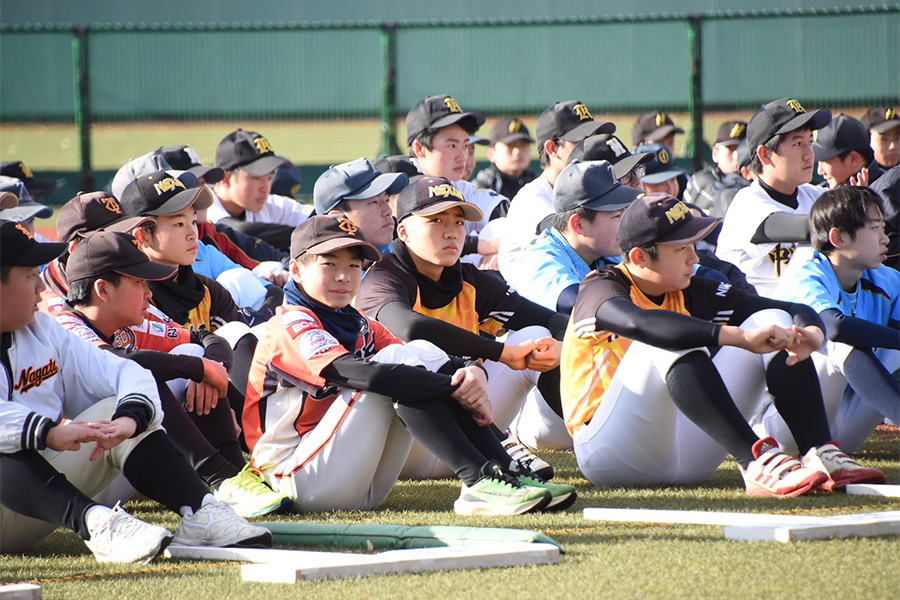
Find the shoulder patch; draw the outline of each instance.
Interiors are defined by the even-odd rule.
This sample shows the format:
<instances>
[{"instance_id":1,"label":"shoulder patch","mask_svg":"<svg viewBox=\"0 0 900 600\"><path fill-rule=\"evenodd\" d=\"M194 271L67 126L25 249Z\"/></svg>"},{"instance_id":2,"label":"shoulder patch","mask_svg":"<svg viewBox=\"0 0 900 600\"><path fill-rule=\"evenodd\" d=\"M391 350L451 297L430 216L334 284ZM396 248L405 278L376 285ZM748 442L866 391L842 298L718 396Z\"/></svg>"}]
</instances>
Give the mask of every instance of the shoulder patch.
<instances>
[{"instance_id":1,"label":"shoulder patch","mask_svg":"<svg viewBox=\"0 0 900 600\"><path fill-rule=\"evenodd\" d=\"M302 335L299 340L299 346L301 354L307 359L311 358L326 351L331 348L340 345L338 341L332 335L325 331L317 329L309 331Z\"/></svg>"},{"instance_id":2,"label":"shoulder patch","mask_svg":"<svg viewBox=\"0 0 900 600\"><path fill-rule=\"evenodd\" d=\"M152 315L160 320L165 323L170 323L172 319L155 306L151 304L147 310L148 314Z\"/></svg>"},{"instance_id":3,"label":"shoulder patch","mask_svg":"<svg viewBox=\"0 0 900 600\"><path fill-rule=\"evenodd\" d=\"M284 326L288 326L296 322L301 321L315 323L316 321L315 317L302 310L295 310L286 312L281 315L281 320Z\"/></svg>"},{"instance_id":4,"label":"shoulder patch","mask_svg":"<svg viewBox=\"0 0 900 600\"><path fill-rule=\"evenodd\" d=\"M148 322L149 328L149 334L155 336L162 337L166 337L166 325L162 323L153 321Z\"/></svg>"},{"instance_id":5,"label":"shoulder patch","mask_svg":"<svg viewBox=\"0 0 900 600\"><path fill-rule=\"evenodd\" d=\"M136 338L134 332L129 328L123 328L116 331L113 336L112 345L117 348L126 349L132 349L136 347Z\"/></svg>"}]
</instances>

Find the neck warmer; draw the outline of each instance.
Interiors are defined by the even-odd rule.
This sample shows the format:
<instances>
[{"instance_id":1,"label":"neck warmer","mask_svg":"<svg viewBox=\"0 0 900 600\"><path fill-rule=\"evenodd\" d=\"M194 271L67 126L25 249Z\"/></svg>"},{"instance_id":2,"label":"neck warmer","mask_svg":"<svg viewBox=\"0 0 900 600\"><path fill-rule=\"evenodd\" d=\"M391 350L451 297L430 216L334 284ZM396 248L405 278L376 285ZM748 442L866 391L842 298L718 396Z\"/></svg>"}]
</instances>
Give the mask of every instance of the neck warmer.
<instances>
[{"instance_id":1,"label":"neck warmer","mask_svg":"<svg viewBox=\"0 0 900 600\"><path fill-rule=\"evenodd\" d=\"M188 323L190 319L189 313L201 303L206 293L206 286L198 279L191 266L180 266L174 278L160 281L147 281L153 294L152 301L154 305L178 324Z\"/></svg>"},{"instance_id":2,"label":"neck warmer","mask_svg":"<svg viewBox=\"0 0 900 600\"><path fill-rule=\"evenodd\" d=\"M393 242L392 247L393 253L399 261L415 278L419 289L420 304L429 309L437 309L447 305L462 292L463 284L463 277L461 264L458 260L452 267L445 267L438 282L433 280L418 271L405 243L398 239Z\"/></svg>"},{"instance_id":3,"label":"neck warmer","mask_svg":"<svg viewBox=\"0 0 900 600\"><path fill-rule=\"evenodd\" d=\"M334 336L348 352L353 353L363 325L363 317L350 305L340 309L333 309L311 299L298 287L292 278L284 287L285 303L304 307L312 311L320 320L325 330Z\"/></svg>"}]
</instances>

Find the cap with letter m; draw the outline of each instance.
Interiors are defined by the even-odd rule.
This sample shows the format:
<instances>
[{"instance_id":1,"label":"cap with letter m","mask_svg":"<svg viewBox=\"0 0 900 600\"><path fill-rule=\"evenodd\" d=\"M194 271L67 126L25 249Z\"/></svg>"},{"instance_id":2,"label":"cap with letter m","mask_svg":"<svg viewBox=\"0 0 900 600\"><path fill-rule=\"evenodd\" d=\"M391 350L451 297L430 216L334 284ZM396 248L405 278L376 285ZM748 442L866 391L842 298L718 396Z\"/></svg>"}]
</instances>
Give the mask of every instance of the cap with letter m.
<instances>
[{"instance_id":1,"label":"cap with letter m","mask_svg":"<svg viewBox=\"0 0 900 600\"><path fill-rule=\"evenodd\" d=\"M721 219L708 217L694 217L685 203L665 193L651 193L643 196L634 201L621 215L618 232L620 247L626 253L636 247L644 247L653 244L678 245L691 243L705 238L716 226Z\"/></svg>"},{"instance_id":2,"label":"cap with letter m","mask_svg":"<svg viewBox=\"0 0 900 600\"><path fill-rule=\"evenodd\" d=\"M463 195L456 186L446 178L438 177L423 177L408 186L400 193L397 204L398 223L411 215L427 216L436 214L457 206L462 209L466 220L476 222L483 219L483 213L477 206L466 201Z\"/></svg>"}]
</instances>

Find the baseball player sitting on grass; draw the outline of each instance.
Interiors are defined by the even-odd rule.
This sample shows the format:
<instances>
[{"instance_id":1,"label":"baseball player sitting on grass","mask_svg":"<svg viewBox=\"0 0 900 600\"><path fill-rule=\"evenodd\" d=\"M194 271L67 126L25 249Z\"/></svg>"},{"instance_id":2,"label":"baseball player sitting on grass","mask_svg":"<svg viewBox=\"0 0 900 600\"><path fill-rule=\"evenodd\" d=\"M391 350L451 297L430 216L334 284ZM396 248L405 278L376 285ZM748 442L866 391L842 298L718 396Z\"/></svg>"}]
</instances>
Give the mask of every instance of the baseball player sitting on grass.
<instances>
[{"instance_id":1,"label":"baseball player sitting on grass","mask_svg":"<svg viewBox=\"0 0 900 600\"><path fill-rule=\"evenodd\" d=\"M535 142L524 122L517 117L508 117L496 122L490 134L487 155L491 165L479 172L474 182L477 187L492 190L511 200L524 185L534 180L538 176L530 168L532 160L531 149Z\"/></svg>"},{"instance_id":2,"label":"baseball player sitting on grass","mask_svg":"<svg viewBox=\"0 0 900 600\"><path fill-rule=\"evenodd\" d=\"M315 216L295 230L292 241L291 281L286 285L286 303L268 323L254 357L243 421L254 464L273 488L289 495L298 511L367 510L378 508L393 487L405 463L414 436L452 468L464 484L454 509L461 514L517 514L545 508L562 509L575 501L574 487L545 483L527 470L508 471L509 457L490 427L492 415L484 369L476 362L448 356L430 343L418 341L405 345L380 324L349 305L360 285L363 260L378 260L379 254L345 215Z\"/></svg>"},{"instance_id":3,"label":"baseball player sitting on grass","mask_svg":"<svg viewBox=\"0 0 900 600\"><path fill-rule=\"evenodd\" d=\"M813 205L809 217L814 257L788 280L781 280L775 296L788 301L805 303L818 312L826 326L828 341L813 357L818 373L831 430L844 448L851 451L860 446L885 417L900 424L900 393L897 376L900 359L900 272L881 264L885 257L888 238L884 231L884 208L880 197L867 188L841 186L824 194ZM754 430L763 435L773 435L785 445L792 440L779 415L770 407L754 425Z\"/></svg>"},{"instance_id":4,"label":"baseball player sitting on grass","mask_svg":"<svg viewBox=\"0 0 900 600\"><path fill-rule=\"evenodd\" d=\"M751 168L758 176L751 185L738 191L727 211L717 241L716 256L739 267L746 274L748 282L763 296L772 296L780 278L791 265L802 264L811 255L807 216L814 200L825 191L810 184L814 169L813 132L826 126L832 119L827 109L808 112L794 99L785 98L767 103L755 113L747 127L747 139L751 157Z\"/></svg>"},{"instance_id":5,"label":"baseball player sitting on grass","mask_svg":"<svg viewBox=\"0 0 900 600\"><path fill-rule=\"evenodd\" d=\"M43 286L37 269L64 251L64 243L42 244L18 224L0 221L0 358L4 366L0 392L6 401L0 403L0 470L4 479L0 491L0 552L20 552L32 547L61 526L79 534L100 562L147 562L159 554L168 543L205 546L270 546L272 535L266 528L252 526L227 506L217 501L161 426L162 412L153 376L138 365L85 343L35 308ZM174 538L170 530L135 519L117 505L111 509L93 501L121 472L139 492L183 516Z\"/></svg>"},{"instance_id":6,"label":"baseball player sitting on grass","mask_svg":"<svg viewBox=\"0 0 900 600\"><path fill-rule=\"evenodd\" d=\"M831 438L814 364L806 358L824 341L822 321L810 307L745 294L727 284L693 276L697 258L693 244L713 230L719 220L693 216L683 202L663 194L649 194L633 202L620 217L619 242L624 254L622 264L590 273L581 285L562 349L562 397L566 422L572 432L577 461L583 474L597 486L638 486L699 483L712 474L730 452L739 464L750 496L798 496L821 486L826 490L856 482L884 483L883 473L862 467L840 451ZM747 421L759 407L767 390L799 445L800 460L780 449L775 438L757 438ZM720 350L710 359L709 346Z\"/></svg>"},{"instance_id":7,"label":"baseball player sitting on grass","mask_svg":"<svg viewBox=\"0 0 900 600\"><path fill-rule=\"evenodd\" d=\"M750 182L741 176L738 154L738 147L742 141L746 139L746 121L726 121L719 127L712 150L712 159L716 166L704 168L692 175L683 194L685 201L696 206L711 216L720 218L724 216L737 191L748 186Z\"/></svg>"}]
</instances>

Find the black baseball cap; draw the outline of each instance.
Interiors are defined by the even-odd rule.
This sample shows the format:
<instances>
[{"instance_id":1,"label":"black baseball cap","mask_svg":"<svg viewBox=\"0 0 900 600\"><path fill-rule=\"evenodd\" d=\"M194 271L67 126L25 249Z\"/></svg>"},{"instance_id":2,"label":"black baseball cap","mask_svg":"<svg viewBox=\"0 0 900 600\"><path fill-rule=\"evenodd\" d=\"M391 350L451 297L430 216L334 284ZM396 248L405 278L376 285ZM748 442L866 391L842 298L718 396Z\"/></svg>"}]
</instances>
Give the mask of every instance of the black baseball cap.
<instances>
[{"instance_id":1,"label":"black baseball cap","mask_svg":"<svg viewBox=\"0 0 900 600\"><path fill-rule=\"evenodd\" d=\"M183 181L163 169L146 175L141 175L126 187L121 197L121 204L127 214L137 216L168 216L180 214L191 206L198 210L208 208L213 202L212 192L206 186L188 187Z\"/></svg>"},{"instance_id":2,"label":"black baseball cap","mask_svg":"<svg viewBox=\"0 0 900 600\"><path fill-rule=\"evenodd\" d=\"M646 164L653 159L653 155L649 153L632 154L621 140L613 134L600 134L583 139L574 147L568 159L569 164L576 160L587 161L593 161L604 160L609 162L617 179L621 179L633 171L637 166Z\"/></svg>"},{"instance_id":3,"label":"black baseball cap","mask_svg":"<svg viewBox=\"0 0 900 600\"><path fill-rule=\"evenodd\" d=\"M685 130L676 126L668 113L655 111L644 113L638 117L632 131L633 145L637 146L646 140L650 140L654 142L660 141L672 133L683 134Z\"/></svg>"},{"instance_id":4,"label":"black baseball cap","mask_svg":"<svg viewBox=\"0 0 900 600\"><path fill-rule=\"evenodd\" d=\"M289 160L275 154L269 141L259 133L251 131L245 131L239 128L226 136L217 146L215 165L227 171L239 168L252 176L259 177L266 176L278 168L293 166Z\"/></svg>"},{"instance_id":5,"label":"black baseball cap","mask_svg":"<svg viewBox=\"0 0 900 600\"><path fill-rule=\"evenodd\" d=\"M426 97L411 108L406 117L407 135L407 143L411 146L414 140L427 130L436 130L458 123L467 133L472 134L486 121L484 115L477 113L464 112L459 105L451 96L442 95Z\"/></svg>"},{"instance_id":6,"label":"black baseball cap","mask_svg":"<svg viewBox=\"0 0 900 600\"><path fill-rule=\"evenodd\" d=\"M397 211L398 223L410 215L426 216L435 214L456 206L463 209L465 220L475 222L483 220L483 212L475 205L466 201L463 195L455 185L447 179L442 177L423 177L409 185L400 193L397 204Z\"/></svg>"},{"instance_id":7,"label":"black baseball cap","mask_svg":"<svg viewBox=\"0 0 900 600\"><path fill-rule=\"evenodd\" d=\"M630 205L620 217L618 236L621 249L626 253L635 247L647 246L651 244L677 245L690 243L705 238L718 224L721 219L708 217L696 217L691 214L687 205L678 199L663 193L645 194Z\"/></svg>"},{"instance_id":8,"label":"black baseball cap","mask_svg":"<svg viewBox=\"0 0 900 600\"><path fill-rule=\"evenodd\" d=\"M12 177L0 175L0 205L7 207L0 210L0 219L13 221L18 223L36 218L46 219L53 216L53 208L34 201L31 197L27 188L22 180ZM15 203L8 195L13 195L19 200Z\"/></svg>"},{"instance_id":9,"label":"black baseball cap","mask_svg":"<svg viewBox=\"0 0 900 600\"><path fill-rule=\"evenodd\" d=\"M64 243L41 243L35 240L33 234L22 225L16 222L7 220L0 220L0 266L38 267L48 263L62 254L68 246Z\"/></svg>"},{"instance_id":10,"label":"black baseball cap","mask_svg":"<svg viewBox=\"0 0 900 600\"><path fill-rule=\"evenodd\" d=\"M778 135L794 131L803 127L808 127L814 130L819 130L828 124L831 120L831 113L823 108L809 113L796 99L784 98L764 104L752 117L747 128L747 137L750 154L755 154L758 147Z\"/></svg>"},{"instance_id":11,"label":"black baseball cap","mask_svg":"<svg viewBox=\"0 0 900 600\"><path fill-rule=\"evenodd\" d=\"M750 153L749 146L747 141L745 137L739 144L737 148L737 157L739 164L740 168L749 168L752 159L752 155Z\"/></svg>"},{"instance_id":12,"label":"black baseball cap","mask_svg":"<svg viewBox=\"0 0 900 600\"><path fill-rule=\"evenodd\" d=\"M582 207L595 211L612 212L627 208L636 199L644 195L642 191L621 184L608 161L574 161L567 165L556 180L553 191L554 211L560 213Z\"/></svg>"},{"instance_id":13,"label":"black baseball cap","mask_svg":"<svg viewBox=\"0 0 900 600\"><path fill-rule=\"evenodd\" d=\"M295 228L291 235L290 249L292 258L297 258L304 254L322 254L342 248L357 246L361 248L364 258L374 261L378 261L381 255L377 248L365 240L364 236L357 226L348 218L344 215L321 215L313 216Z\"/></svg>"},{"instance_id":14,"label":"black baseball cap","mask_svg":"<svg viewBox=\"0 0 900 600\"><path fill-rule=\"evenodd\" d=\"M36 178L31 170L21 161L0 162L0 175L12 177L22 180L32 197L44 197L53 194L59 187L60 183L56 180L40 179Z\"/></svg>"},{"instance_id":15,"label":"black baseball cap","mask_svg":"<svg viewBox=\"0 0 900 600\"><path fill-rule=\"evenodd\" d=\"M155 172L155 171L172 169L171 165L167 162L163 156L154 151L130 160L118 169L110 185L111 193L117 198L121 198L126 187L131 183L139 176ZM188 187L194 187L195 183Z\"/></svg>"},{"instance_id":16,"label":"black baseball cap","mask_svg":"<svg viewBox=\"0 0 900 600\"><path fill-rule=\"evenodd\" d=\"M155 150L173 169L190 172L198 178L204 178L206 183L215 183L224 179L224 170L216 166L205 166L201 164L199 157L195 150L185 145L179 146L165 146Z\"/></svg>"},{"instance_id":17,"label":"black baseball cap","mask_svg":"<svg viewBox=\"0 0 900 600\"><path fill-rule=\"evenodd\" d=\"M597 133L614 133L617 127L612 123L595 121L587 107L581 102L577 100L558 102L544 111L539 117L536 128L538 146L543 147L546 141L557 139L563 141L578 142Z\"/></svg>"},{"instance_id":18,"label":"black baseball cap","mask_svg":"<svg viewBox=\"0 0 900 600\"><path fill-rule=\"evenodd\" d=\"M900 117L892 107L875 107L868 110L866 114L861 120L862 124L866 127L868 131L875 131L881 133L896 128L900 127Z\"/></svg>"},{"instance_id":19,"label":"black baseball cap","mask_svg":"<svg viewBox=\"0 0 900 600\"><path fill-rule=\"evenodd\" d=\"M722 123L718 129L714 144L726 146L737 146L740 142L746 138L747 123L739 120L730 120Z\"/></svg>"},{"instance_id":20,"label":"black baseball cap","mask_svg":"<svg viewBox=\"0 0 900 600\"><path fill-rule=\"evenodd\" d=\"M526 124L520 119L516 117L508 117L497 122L491 131L489 138L490 145L492 146L498 143L508 144L522 140L532 143L536 142L531 136Z\"/></svg>"},{"instance_id":21,"label":"black baseball cap","mask_svg":"<svg viewBox=\"0 0 900 600\"><path fill-rule=\"evenodd\" d=\"M416 165L412 163L409 156L401 155L395 155L382 158L373 163L374 168L383 173L405 173L409 178L421 174Z\"/></svg>"},{"instance_id":22,"label":"black baseball cap","mask_svg":"<svg viewBox=\"0 0 900 600\"><path fill-rule=\"evenodd\" d=\"M66 277L69 284L75 281L99 276L111 271L124 275L151 281L157 281L170 278L178 271L178 267L152 262L145 253L140 250L134 237L126 233L107 231L95 233L81 242L72 250L66 265Z\"/></svg>"},{"instance_id":23,"label":"black baseball cap","mask_svg":"<svg viewBox=\"0 0 900 600\"><path fill-rule=\"evenodd\" d=\"M643 182L654 184L662 183L685 173L685 170L677 166L674 161L674 156L671 150L666 146L662 144L647 144L637 146L636 152L641 153L649 153L652 159L646 163L646 172L643 178Z\"/></svg>"},{"instance_id":24,"label":"black baseball cap","mask_svg":"<svg viewBox=\"0 0 900 600\"><path fill-rule=\"evenodd\" d=\"M864 151L869 148L869 133L863 124L856 119L840 113L826 126L817 131L816 139L812 145L817 161L826 161L847 151Z\"/></svg>"},{"instance_id":25,"label":"black baseball cap","mask_svg":"<svg viewBox=\"0 0 900 600\"><path fill-rule=\"evenodd\" d=\"M130 216L124 213L121 205L115 197L105 191L98 191L89 193L80 193L63 205L58 212L57 229L57 236L60 241L69 242L79 236L83 237L99 230L128 233L136 228L154 223L155 219L148 216Z\"/></svg>"},{"instance_id":26,"label":"black baseball cap","mask_svg":"<svg viewBox=\"0 0 900 600\"><path fill-rule=\"evenodd\" d=\"M485 146L490 146L491 142L487 139L470 133L469 138L469 142L470 146L478 145Z\"/></svg>"},{"instance_id":27,"label":"black baseball cap","mask_svg":"<svg viewBox=\"0 0 900 600\"><path fill-rule=\"evenodd\" d=\"M271 190L272 194L283 196L290 198L296 198L300 191L302 186L302 174L300 170L295 164L290 167L283 167L276 170L275 175L272 181Z\"/></svg>"},{"instance_id":28,"label":"black baseball cap","mask_svg":"<svg viewBox=\"0 0 900 600\"><path fill-rule=\"evenodd\" d=\"M326 214L343 200L358 200L372 198L384 192L392 195L400 192L408 183L408 176L402 173L390 173L384 174L377 170L367 158L361 158L356 160L331 167L319 177L315 184L313 193L316 212L321 215Z\"/></svg>"}]
</instances>

